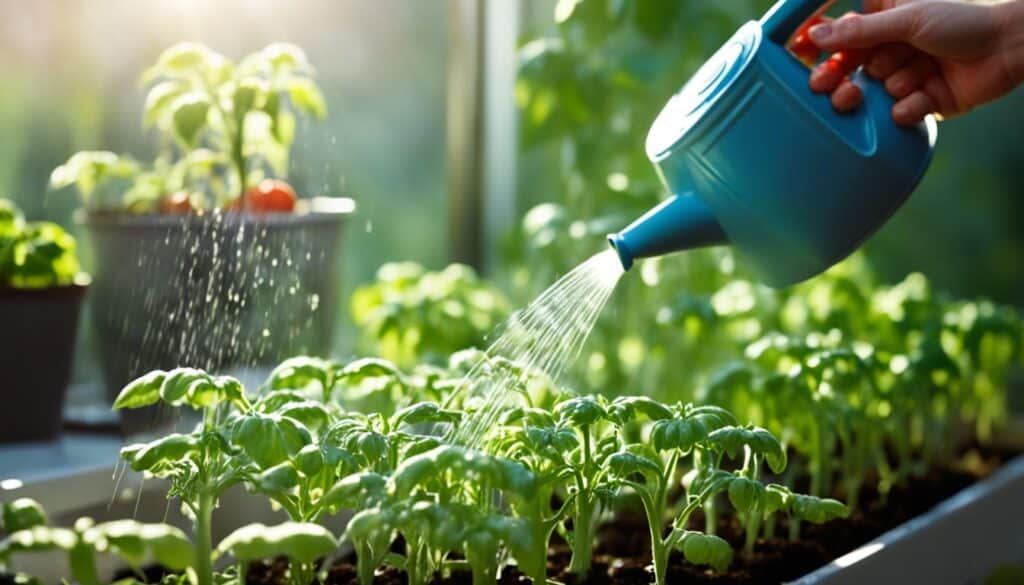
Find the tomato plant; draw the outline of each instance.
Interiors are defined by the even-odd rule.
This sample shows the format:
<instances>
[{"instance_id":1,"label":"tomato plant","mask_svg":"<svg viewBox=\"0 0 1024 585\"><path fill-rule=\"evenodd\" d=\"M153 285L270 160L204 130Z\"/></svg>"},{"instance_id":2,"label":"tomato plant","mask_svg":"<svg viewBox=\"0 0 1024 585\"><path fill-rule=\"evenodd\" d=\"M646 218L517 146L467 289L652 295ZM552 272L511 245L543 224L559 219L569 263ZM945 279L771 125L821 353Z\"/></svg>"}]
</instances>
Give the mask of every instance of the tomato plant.
<instances>
[{"instance_id":1,"label":"tomato plant","mask_svg":"<svg viewBox=\"0 0 1024 585\"><path fill-rule=\"evenodd\" d=\"M263 179L268 175L282 177L287 176L290 148L295 136L298 115L324 119L327 105L314 79L315 73L304 52L297 46L276 42L235 62L201 44L188 42L171 46L142 74L142 82L149 87L143 110L143 129L155 129L161 136L159 156L149 165L106 151L84 151L75 154L51 173L50 186L56 189L75 186L84 204L97 207L117 207L134 212L186 213L193 211L228 208L234 205L258 213L293 211L296 197L293 189L281 179ZM106 199L119 196L116 204Z\"/></svg>"},{"instance_id":2,"label":"tomato plant","mask_svg":"<svg viewBox=\"0 0 1024 585\"><path fill-rule=\"evenodd\" d=\"M202 412L203 420L190 434L173 433L149 442L125 446L120 455L133 470L169 480L168 498L177 497L194 524L196 585L213 584L211 523L214 509L224 491L246 479L248 470L248 455L265 462L297 453L308 433L300 422L278 415L264 415L254 412L239 381L229 377L216 377L192 368L179 368L169 372L154 371L127 385L114 402L114 409L138 408L161 402L171 407L187 407ZM268 431L257 441L242 441L242 448L235 445L250 432Z\"/></svg>"}]
</instances>

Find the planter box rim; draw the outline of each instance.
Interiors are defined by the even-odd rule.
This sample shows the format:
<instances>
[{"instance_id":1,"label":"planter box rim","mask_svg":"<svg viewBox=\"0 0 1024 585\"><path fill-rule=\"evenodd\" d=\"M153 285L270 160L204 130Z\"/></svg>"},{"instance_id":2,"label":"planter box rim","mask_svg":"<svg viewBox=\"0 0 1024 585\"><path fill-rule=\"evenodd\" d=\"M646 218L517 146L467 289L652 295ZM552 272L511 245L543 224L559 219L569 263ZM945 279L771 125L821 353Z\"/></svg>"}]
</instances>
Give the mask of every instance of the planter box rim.
<instances>
[{"instance_id":1,"label":"planter box rim","mask_svg":"<svg viewBox=\"0 0 1024 585\"><path fill-rule=\"evenodd\" d=\"M227 226L282 227L295 227L316 224L330 224L342 221L356 211L355 201L349 198L335 197L316 197L309 199L300 199L293 213L277 213L255 214L239 212L207 212L200 214L165 214L151 213L147 214L133 213L115 209L94 210L80 209L75 212L75 222L89 227L123 229L148 229L156 227L174 227L207 224L217 222Z\"/></svg>"},{"instance_id":2,"label":"planter box rim","mask_svg":"<svg viewBox=\"0 0 1024 585\"><path fill-rule=\"evenodd\" d=\"M91 284L91 277L86 273L82 272L75 276L74 280L71 284L53 286L42 288L20 288L0 286L0 301L15 298L28 298L33 297L42 299L75 297L84 295Z\"/></svg>"}]
</instances>

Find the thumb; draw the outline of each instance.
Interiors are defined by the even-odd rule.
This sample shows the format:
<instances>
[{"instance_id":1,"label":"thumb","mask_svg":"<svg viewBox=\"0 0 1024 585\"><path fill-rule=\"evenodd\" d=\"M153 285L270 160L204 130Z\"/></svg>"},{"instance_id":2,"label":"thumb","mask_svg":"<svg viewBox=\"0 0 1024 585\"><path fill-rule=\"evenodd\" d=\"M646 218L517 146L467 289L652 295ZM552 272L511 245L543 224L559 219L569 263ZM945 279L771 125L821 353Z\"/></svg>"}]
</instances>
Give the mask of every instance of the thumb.
<instances>
[{"instance_id":1,"label":"thumb","mask_svg":"<svg viewBox=\"0 0 1024 585\"><path fill-rule=\"evenodd\" d=\"M916 29L917 11L913 4L907 4L899 7L871 14L849 14L834 21L815 25L808 30L809 37L824 51L834 51L843 49L870 48L884 43L909 42Z\"/></svg>"}]
</instances>

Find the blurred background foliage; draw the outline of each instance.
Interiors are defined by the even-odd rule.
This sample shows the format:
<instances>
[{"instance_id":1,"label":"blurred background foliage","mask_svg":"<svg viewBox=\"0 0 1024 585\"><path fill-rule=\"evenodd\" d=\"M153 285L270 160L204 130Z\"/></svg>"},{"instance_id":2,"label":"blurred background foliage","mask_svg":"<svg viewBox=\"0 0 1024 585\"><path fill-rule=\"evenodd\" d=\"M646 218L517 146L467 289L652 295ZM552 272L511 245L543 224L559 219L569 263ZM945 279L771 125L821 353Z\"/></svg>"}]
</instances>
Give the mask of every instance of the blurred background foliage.
<instances>
[{"instance_id":1,"label":"blurred background foliage","mask_svg":"<svg viewBox=\"0 0 1024 585\"><path fill-rule=\"evenodd\" d=\"M520 107L519 203L526 211L520 229L506 240L507 275L520 302L525 302L585 257L604 247L605 233L622 227L666 196L642 148L650 124L667 99L676 92L701 63L749 19L759 17L772 3L766 0L648 2L643 0L561 0L530 3L532 15L520 49L520 71L515 96ZM943 122L933 164L922 185L896 217L868 244L863 254L840 266L833 277L842 281L848 275L869 288L876 282L898 283L910 271L922 271L938 289L960 297L981 297L1018 305L1024 302L1024 202L1017 170L1024 161L1023 120L1017 113L1024 97L1019 91L964 118ZM752 339L783 324L783 311L790 295L828 303L840 298L816 289L813 283L780 294L746 281L742 262L724 249L703 250L642 263L623 278L589 344L578 374L586 381L618 392L643 391L642 388L686 387L688 391L700 382L707 364L729 357L705 355L722 349L707 338L722 319L750 330L738 337ZM745 312L762 316L756 320L735 319ZM834 286L825 278L817 289ZM840 5L831 12L837 14L849 7Z\"/></svg>"}]
</instances>

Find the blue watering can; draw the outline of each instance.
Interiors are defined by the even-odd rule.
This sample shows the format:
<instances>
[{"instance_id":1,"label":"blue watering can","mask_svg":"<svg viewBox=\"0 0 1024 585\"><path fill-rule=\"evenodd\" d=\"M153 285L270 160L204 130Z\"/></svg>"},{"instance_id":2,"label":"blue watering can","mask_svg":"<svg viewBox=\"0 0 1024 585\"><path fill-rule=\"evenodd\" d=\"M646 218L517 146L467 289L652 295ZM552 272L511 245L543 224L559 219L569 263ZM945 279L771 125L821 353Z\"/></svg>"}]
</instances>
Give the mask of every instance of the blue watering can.
<instances>
[{"instance_id":1,"label":"blue watering can","mask_svg":"<svg viewBox=\"0 0 1024 585\"><path fill-rule=\"evenodd\" d=\"M894 101L881 82L857 71L852 80L863 90L863 103L852 113L836 113L827 95L815 94L808 88L809 68L785 48L788 40L804 22L828 6L823 0L781 0L760 20L746 23L708 60L659 113L647 136L646 151L672 196L608 239L627 271L637 259L710 245L733 244L758 278L775 287L787 286L820 273L852 253L898 209L915 187L930 162L937 132L933 117L914 127L898 127L890 117Z\"/></svg>"}]
</instances>

